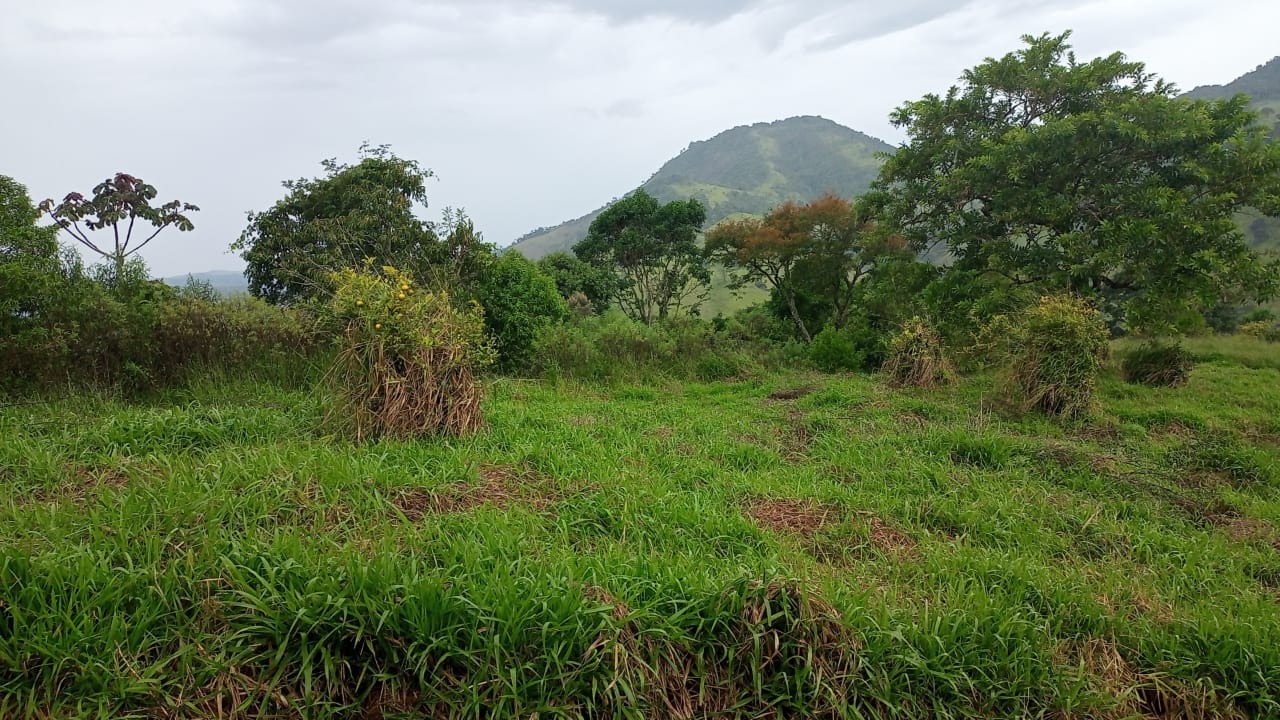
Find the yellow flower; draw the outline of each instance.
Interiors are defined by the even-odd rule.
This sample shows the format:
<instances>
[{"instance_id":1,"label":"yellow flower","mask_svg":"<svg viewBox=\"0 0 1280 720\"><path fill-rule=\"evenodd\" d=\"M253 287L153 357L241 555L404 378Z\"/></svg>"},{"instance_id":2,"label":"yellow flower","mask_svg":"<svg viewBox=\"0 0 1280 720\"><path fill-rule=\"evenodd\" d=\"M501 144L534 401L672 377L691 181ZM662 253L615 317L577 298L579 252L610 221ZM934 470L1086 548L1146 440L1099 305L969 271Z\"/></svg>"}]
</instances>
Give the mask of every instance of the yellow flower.
<instances>
[{"instance_id":1,"label":"yellow flower","mask_svg":"<svg viewBox=\"0 0 1280 720\"><path fill-rule=\"evenodd\" d=\"M382 328L382 324L380 323L376 323L375 325L375 329L380 329Z\"/></svg>"},{"instance_id":2,"label":"yellow flower","mask_svg":"<svg viewBox=\"0 0 1280 720\"><path fill-rule=\"evenodd\" d=\"M402 300L406 298L406 294L404 292L400 292L402 293L399 293L398 298Z\"/></svg>"},{"instance_id":3,"label":"yellow flower","mask_svg":"<svg viewBox=\"0 0 1280 720\"><path fill-rule=\"evenodd\" d=\"M403 290L408 290L409 288L410 287L406 284L401 284L400 289Z\"/></svg>"},{"instance_id":4,"label":"yellow flower","mask_svg":"<svg viewBox=\"0 0 1280 720\"><path fill-rule=\"evenodd\" d=\"M362 300L357 300L356 306L362 306L364 305L364 301Z\"/></svg>"}]
</instances>

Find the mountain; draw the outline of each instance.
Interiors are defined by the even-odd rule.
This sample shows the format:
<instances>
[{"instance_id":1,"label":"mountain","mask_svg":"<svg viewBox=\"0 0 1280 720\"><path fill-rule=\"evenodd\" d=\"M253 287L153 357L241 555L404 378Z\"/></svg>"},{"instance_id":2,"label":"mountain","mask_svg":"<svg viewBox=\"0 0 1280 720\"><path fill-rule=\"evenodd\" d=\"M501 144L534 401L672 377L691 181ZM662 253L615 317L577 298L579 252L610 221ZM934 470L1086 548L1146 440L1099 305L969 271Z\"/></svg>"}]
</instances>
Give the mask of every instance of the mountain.
<instances>
[{"instance_id":1,"label":"mountain","mask_svg":"<svg viewBox=\"0 0 1280 720\"><path fill-rule=\"evenodd\" d=\"M1226 99L1242 92L1251 98L1251 107L1260 113L1262 121L1273 127L1271 137L1280 143L1280 55L1226 85L1212 85L1198 87L1182 96L1191 99ZM1265 217L1253 211L1237 213L1236 218L1249 239L1252 246L1260 250L1280 251L1280 219Z\"/></svg>"},{"instance_id":2,"label":"mountain","mask_svg":"<svg viewBox=\"0 0 1280 720\"><path fill-rule=\"evenodd\" d=\"M217 270L163 278L163 282L176 287L185 286L190 278L200 281L207 282L221 295L226 296L248 292L248 285L243 272Z\"/></svg>"},{"instance_id":3,"label":"mountain","mask_svg":"<svg viewBox=\"0 0 1280 720\"><path fill-rule=\"evenodd\" d=\"M774 122L736 127L705 141L694 142L640 186L663 202L696 197L707 206L708 226L734 214L763 214L787 200L808 201L830 192L847 198L865 191L878 173L881 161L877 153L891 153L895 148L882 141L820 117L802 116ZM592 221L602 209L549 229L538 229L517 240L512 247L533 260L558 250L568 250L585 236Z\"/></svg>"}]
</instances>

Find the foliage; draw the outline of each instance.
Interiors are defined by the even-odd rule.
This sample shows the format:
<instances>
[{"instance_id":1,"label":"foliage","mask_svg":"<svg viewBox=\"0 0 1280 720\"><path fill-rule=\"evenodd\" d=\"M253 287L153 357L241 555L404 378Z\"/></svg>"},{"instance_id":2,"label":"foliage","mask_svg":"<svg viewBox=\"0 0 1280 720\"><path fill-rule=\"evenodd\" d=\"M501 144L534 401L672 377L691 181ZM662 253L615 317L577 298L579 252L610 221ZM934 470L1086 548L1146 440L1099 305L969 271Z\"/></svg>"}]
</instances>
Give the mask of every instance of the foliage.
<instances>
[{"instance_id":1,"label":"foliage","mask_svg":"<svg viewBox=\"0 0 1280 720\"><path fill-rule=\"evenodd\" d=\"M1255 337L1271 342L1280 342L1280 325L1274 321L1259 320L1242 324L1239 328L1239 332L1244 335Z\"/></svg>"},{"instance_id":2,"label":"foliage","mask_svg":"<svg viewBox=\"0 0 1280 720\"><path fill-rule=\"evenodd\" d=\"M941 242L961 271L996 274L1040 291L1071 292L1096 298L1131 327L1162 331L1168 318L1210 307L1225 295L1261 300L1274 294L1279 273L1252 253L1231 216L1245 205L1280 214L1280 145L1272 144L1243 97L1219 101L1175 100L1173 88L1119 53L1082 63L1073 57L1065 35L1026 37L1024 48L966 71L959 87L901 106L892 121L908 131L909 142L886 161L873 200L921 252Z\"/></svg>"},{"instance_id":3,"label":"foliage","mask_svg":"<svg viewBox=\"0 0 1280 720\"><path fill-rule=\"evenodd\" d=\"M35 340L36 327L47 305L58 289L59 261L55 227L38 227L39 210L32 204L25 187L9 177L0 175L0 345L25 345Z\"/></svg>"},{"instance_id":4,"label":"foliage","mask_svg":"<svg viewBox=\"0 0 1280 720\"><path fill-rule=\"evenodd\" d=\"M1050 416L1074 418L1090 412L1100 371L1109 353L1109 334L1100 314L1087 300L1069 296L1043 296L1039 302L1014 315L998 315L986 329L984 343L1004 364L1004 392L1009 399L1024 410L1036 409Z\"/></svg>"},{"instance_id":5,"label":"foliage","mask_svg":"<svg viewBox=\"0 0 1280 720\"><path fill-rule=\"evenodd\" d=\"M438 238L431 226L415 217L415 206L426 203L426 180L434 175L415 161L399 158L386 146L372 147L366 144L360 147L358 163L351 165L329 159L322 162L324 177L284 181L288 194L267 211L248 213L249 225L232 247L246 260L250 293L277 304L327 297L333 288L328 283L337 269L362 267L367 259L413 270L421 274L449 260L452 249ZM459 247L466 247L468 222L453 223Z\"/></svg>"},{"instance_id":6,"label":"foliage","mask_svg":"<svg viewBox=\"0 0 1280 720\"><path fill-rule=\"evenodd\" d=\"M883 370L894 387L931 388L953 384L956 380L956 373L946 353L942 339L930 323L918 317L914 317L905 324L900 331L889 341L888 354Z\"/></svg>"},{"instance_id":7,"label":"foliage","mask_svg":"<svg viewBox=\"0 0 1280 720\"><path fill-rule=\"evenodd\" d=\"M439 434L461 435L475 431L482 423L481 408L482 388L474 373L494 361L494 351L485 335L483 311L478 305L463 308L455 307L447 292L419 289L411 274L386 265L380 270L342 268L330 279L335 291L328 307L334 319L344 327L331 376L336 401L327 414L327 424L360 440L382 437L412 437Z\"/></svg>"},{"instance_id":8,"label":"foliage","mask_svg":"<svg viewBox=\"0 0 1280 720\"><path fill-rule=\"evenodd\" d=\"M39 210L49 214L56 224L81 245L112 263L111 267L117 276L124 275L126 262L168 227L174 227L181 232L191 231L195 227L186 214L200 210L195 205L175 200L156 206L151 205L158 195L157 189L137 177L118 172L114 177L105 180L93 189L93 196L89 198L78 192L69 193L56 205L52 199L43 200ZM152 227L135 245L134 230L139 220ZM94 238L109 234L101 231L109 231L110 245Z\"/></svg>"},{"instance_id":9,"label":"foliage","mask_svg":"<svg viewBox=\"0 0 1280 720\"><path fill-rule=\"evenodd\" d=\"M538 260L537 265L540 271L553 279L561 296L567 300L577 293L582 294L589 304L592 311L597 314L603 313L608 308L616 289L617 275L596 267L566 252L558 251L547 255Z\"/></svg>"},{"instance_id":10,"label":"foliage","mask_svg":"<svg viewBox=\"0 0 1280 720\"><path fill-rule=\"evenodd\" d=\"M159 305L156 311L154 334L148 359L159 382L189 380L191 371L230 370L270 367L293 368L305 365L307 360L316 350L317 340L306 317L299 311L273 306L258 298L243 296L221 299L209 296L207 289L196 286L178 290L175 298Z\"/></svg>"},{"instance_id":11,"label":"foliage","mask_svg":"<svg viewBox=\"0 0 1280 720\"><path fill-rule=\"evenodd\" d=\"M705 220L705 208L697 200L673 201L663 205L642 189L630 194L603 211L592 223L586 238L573 247L575 255L593 266L616 275L618 279L613 298L623 312L633 319L649 324L686 312L693 315L706 294L711 277L697 242L697 235Z\"/></svg>"},{"instance_id":12,"label":"foliage","mask_svg":"<svg viewBox=\"0 0 1280 720\"><path fill-rule=\"evenodd\" d=\"M1122 374L1127 381L1150 386L1176 386L1185 385L1188 381L1195 363L1194 355L1180 344L1152 341L1124 352L1120 356Z\"/></svg>"},{"instance_id":13,"label":"foliage","mask_svg":"<svg viewBox=\"0 0 1280 720\"><path fill-rule=\"evenodd\" d=\"M680 317L649 325L633 320L615 310L600 316L592 316L548 327L540 333L530 364L531 371L545 376L597 380L613 380L643 377L697 378L707 380L728 378L755 368L794 364L797 358L784 346L780 347L729 331L717 333L710 323L694 318Z\"/></svg>"},{"instance_id":14,"label":"foliage","mask_svg":"<svg viewBox=\"0 0 1280 720\"><path fill-rule=\"evenodd\" d=\"M567 317L568 306L557 290L554 281L540 271L538 266L517 253L507 252L490 262L482 273L476 289L476 298L484 310L484 322L487 333L497 354L499 368L509 370L522 367L529 359L538 333L544 328Z\"/></svg>"},{"instance_id":15,"label":"foliage","mask_svg":"<svg viewBox=\"0 0 1280 720\"><path fill-rule=\"evenodd\" d=\"M853 371L868 371L880 368L888 357L888 345L884 334L865 326L846 325L843 329L828 325L814 337L809 348L809 356L814 365L827 372Z\"/></svg>"},{"instance_id":16,"label":"foliage","mask_svg":"<svg viewBox=\"0 0 1280 720\"><path fill-rule=\"evenodd\" d=\"M754 282L766 282L784 305L801 338L810 343L813 335L798 306L798 297L802 295L821 304L826 310L832 325L839 329L847 323L861 283L868 277L882 258L902 249L902 242L877 230L877 225L847 201L829 194L806 204L786 202L763 217L724 221L707 232L705 250L709 258L731 269L741 269L734 281L735 288Z\"/></svg>"}]
</instances>

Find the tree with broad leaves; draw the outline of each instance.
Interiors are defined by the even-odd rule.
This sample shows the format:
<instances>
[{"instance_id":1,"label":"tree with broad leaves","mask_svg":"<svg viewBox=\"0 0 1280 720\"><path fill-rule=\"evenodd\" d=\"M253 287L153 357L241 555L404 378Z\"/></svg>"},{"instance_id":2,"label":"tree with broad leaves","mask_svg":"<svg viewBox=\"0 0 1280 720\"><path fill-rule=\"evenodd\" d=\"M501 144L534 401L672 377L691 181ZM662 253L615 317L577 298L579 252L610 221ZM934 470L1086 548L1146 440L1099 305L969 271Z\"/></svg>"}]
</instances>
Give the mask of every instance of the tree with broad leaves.
<instances>
[{"instance_id":1,"label":"tree with broad leaves","mask_svg":"<svg viewBox=\"0 0 1280 720\"><path fill-rule=\"evenodd\" d=\"M442 265L456 264L470 248L469 235L473 231L465 217L446 218L447 230L458 242L442 243L433 225L416 217L416 209L426 205L426 182L434 174L415 161L397 157L388 146L361 144L358 163L349 164L333 159L323 160L324 177L284 181L287 195L265 211L248 213L249 225L232 246L246 261L250 293L277 304L327 297L331 291L329 275L342 268L361 268L367 259L409 271L424 281L434 278Z\"/></svg>"},{"instance_id":2,"label":"tree with broad leaves","mask_svg":"<svg viewBox=\"0 0 1280 720\"><path fill-rule=\"evenodd\" d=\"M95 253L111 261L115 278L124 277L126 260L138 252L169 226L183 232L195 229L186 214L200 210L194 205L176 200L159 205L152 205L158 194L156 188L137 177L124 173L119 173L105 180L93 189L93 196L88 198L77 192L69 193L59 204L48 198L38 208L50 216L58 226L79 243ZM135 229L141 229L139 221L151 227L139 236L140 240L135 243ZM109 230L105 241L98 239L100 231Z\"/></svg>"},{"instance_id":3,"label":"tree with broad leaves","mask_svg":"<svg viewBox=\"0 0 1280 720\"><path fill-rule=\"evenodd\" d=\"M1081 63L1069 49L1069 33L1024 37L1025 48L966 70L958 87L902 105L891 117L894 124L907 130L909 141L887 160L871 194L885 217L923 253L940 244L958 271L988 275L1034 292L1071 292L1100 299L1113 314L1135 330L1174 330L1171 320L1210 307L1229 293L1262 300L1276 292L1278 272L1251 251L1231 215L1248 205L1268 214L1280 213L1280 144L1272 143L1244 97L1211 101L1178 100L1175 88L1119 53Z\"/></svg>"},{"instance_id":4,"label":"tree with broad leaves","mask_svg":"<svg viewBox=\"0 0 1280 720\"><path fill-rule=\"evenodd\" d=\"M611 205L592 222L586 237L572 248L576 256L595 266L618 275L618 283L614 289L614 298L623 312L633 319L649 324L682 312L695 312L708 293L710 273L696 239L705 221L705 207L695 199L662 203L641 188Z\"/></svg>"},{"instance_id":5,"label":"tree with broad leaves","mask_svg":"<svg viewBox=\"0 0 1280 720\"><path fill-rule=\"evenodd\" d=\"M708 257L736 272L731 287L741 287L748 282L763 281L770 285L778 300L782 301L804 342L811 342L813 334L798 307L798 298L803 295L821 302L829 312L831 324L839 329L847 323L859 287L883 257L901 252L905 241L887 234L857 206L836 196L828 195L808 203L785 202L763 218L748 218L724 221L707 232L705 248Z\"/></svg>"}]
</instances>

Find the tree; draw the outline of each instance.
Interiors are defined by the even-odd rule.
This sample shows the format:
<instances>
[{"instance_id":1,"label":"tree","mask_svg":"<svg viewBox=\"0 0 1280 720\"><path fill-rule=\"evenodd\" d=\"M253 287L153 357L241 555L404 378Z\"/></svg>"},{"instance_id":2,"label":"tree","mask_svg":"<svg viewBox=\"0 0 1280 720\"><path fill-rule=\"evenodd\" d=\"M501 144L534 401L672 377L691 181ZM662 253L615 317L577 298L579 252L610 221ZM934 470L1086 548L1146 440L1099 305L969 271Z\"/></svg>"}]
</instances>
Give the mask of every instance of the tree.
<instances>
[{"instance_id":1,"label":"tree","mask_svg":"<svg viewBox=\"0 0 1280 720\"><path fill-rule=\"evenodd\" d=\"M1023 38L1026 47L966 71L960 84L943 96L929 95L898 108L891 120L908 131L909 142L887 160L871 195L885 215L922 253L942 243L959 271L1000 275L1006 282L1048 292L1067 291L1100 298L1132 326L1156 330L1184 310L1211 307L1228 289L1237 288L1258 299L1270 296L1276 289L1277 271L1251 252L1232 219L1232 212L1250 205L1272 215L1280 211L1280 145L1271 144L1243 96L1215 102L1175 99L1175 89L1119 53L1078 63L1064 35Z\"/></svg>"},{"instance_id":2,"label":"tree","mask_svg":"<svg viewBox=\"0 0 1280 720\"><path fill-rule=\"evenodd\" d=\"M498 355L499 367L510 370L520 368L530 357L538 331L568 316L568 308L551 278L541 272L535 264L516 252L509 251L491 260L484 269L476 288L477 300L484 309L484 325Z\"/></svg>"},{"instance_id":3,"label":"tree","mask_svg":"<svg viewBox=\"0 0 1280 720\"><path fill-rule=\"evenodd\" d=\"M807 296L824 305L831 324L840 329L847 323L861 283L866 279L882 258L901 249L901 239L886 235L877 224L847 201L830 194L806 204L788 202L776 208L765 217L725 221L711 229L706 236L706 255L732 270L741 270L732 283L739 288L747 282L764 281L770 285L805 342L811 342L813 334L799 306L801 296Z\"/></svg>"},{"instance_id":4,"label":"tree","mask_svg":"<svg viewBox=\"0 0 1280 720\"><path fill-rule=\"evenodd\" d=\"M169 226L183 232L195 229L186 214L200 210L195 205L175 200L156 206L152 205L158 194L155 187L132 175L118 173L95 187L91 199L78 192L69 193L59 204L48 198L39 205L40 210L49 214L56 224L82 245L111 262L116 278L124 277L127 259L138 252ZM139 220L152 226L151 232L134 245L134 232ZM91 233L110 228L109 245L93 239Z\"/></svg>"},{"instance_id":5,"label":"tree","mask_svg":"<svg viewBox=\"0 0 1280 720\"><path fill-rule=\"evenodd\" d=\"M696 239L706 218L704 206L698 200L674 201L663 204L640 188L612 205L592 222L586 237L573 247L575 255L594 266L615 273L619 281L613 295L620 308L631 318L649 324L683 311L694 312L706 296L710 282L710 274Z\"/></svg>"},{"instance_id":6,"label":"tree","mask_svg":"<svg viewBox=\"0 0 1280 720\"><path fill-rule=\"evenodd\" d=\"M446 259L450 250L438 240L431 225L415 217L415 205L426 205L426 181L433 173L415 162L396 157L387 146L372 147L365 143L359 150L360 161L353 166L331 159L323 161L324 177L283 182L289 194L266 211L248 213L249 225L232 247L246 260L250 292L276 304L329 295L331 273L343 268L360 268L370 258L378 265L391 265L422 275L421 270Z\"/></svg>"},{"instance_id":7,"label":"tree","mask_svg":"<svg viewBox=\"0 0 1280 720\"><path fill-rule=\"evenodd\" d=\"M0 175L0 337L17 338L21 330L38 315L41 307L53 294L59 269L57 226L39 227L37 223L41 211L32 203L25 187L12 178Z\"/></svg>"},{"instance_id":8,"label":"tree","mask_svg":"<svg viewBox=\"0 0 1280 720\"><path fill-rule=\"evenodd\" d=\"M581 293L589 302L592 310L597 314L602 313L608 308L614 294L617 283L617 276L613 273L598 268L566 252L560 251L543 256L538 262L538 268L545 274L553 279L561 296L567 300L576 293Z\"/></svg>"}]
</instances>

